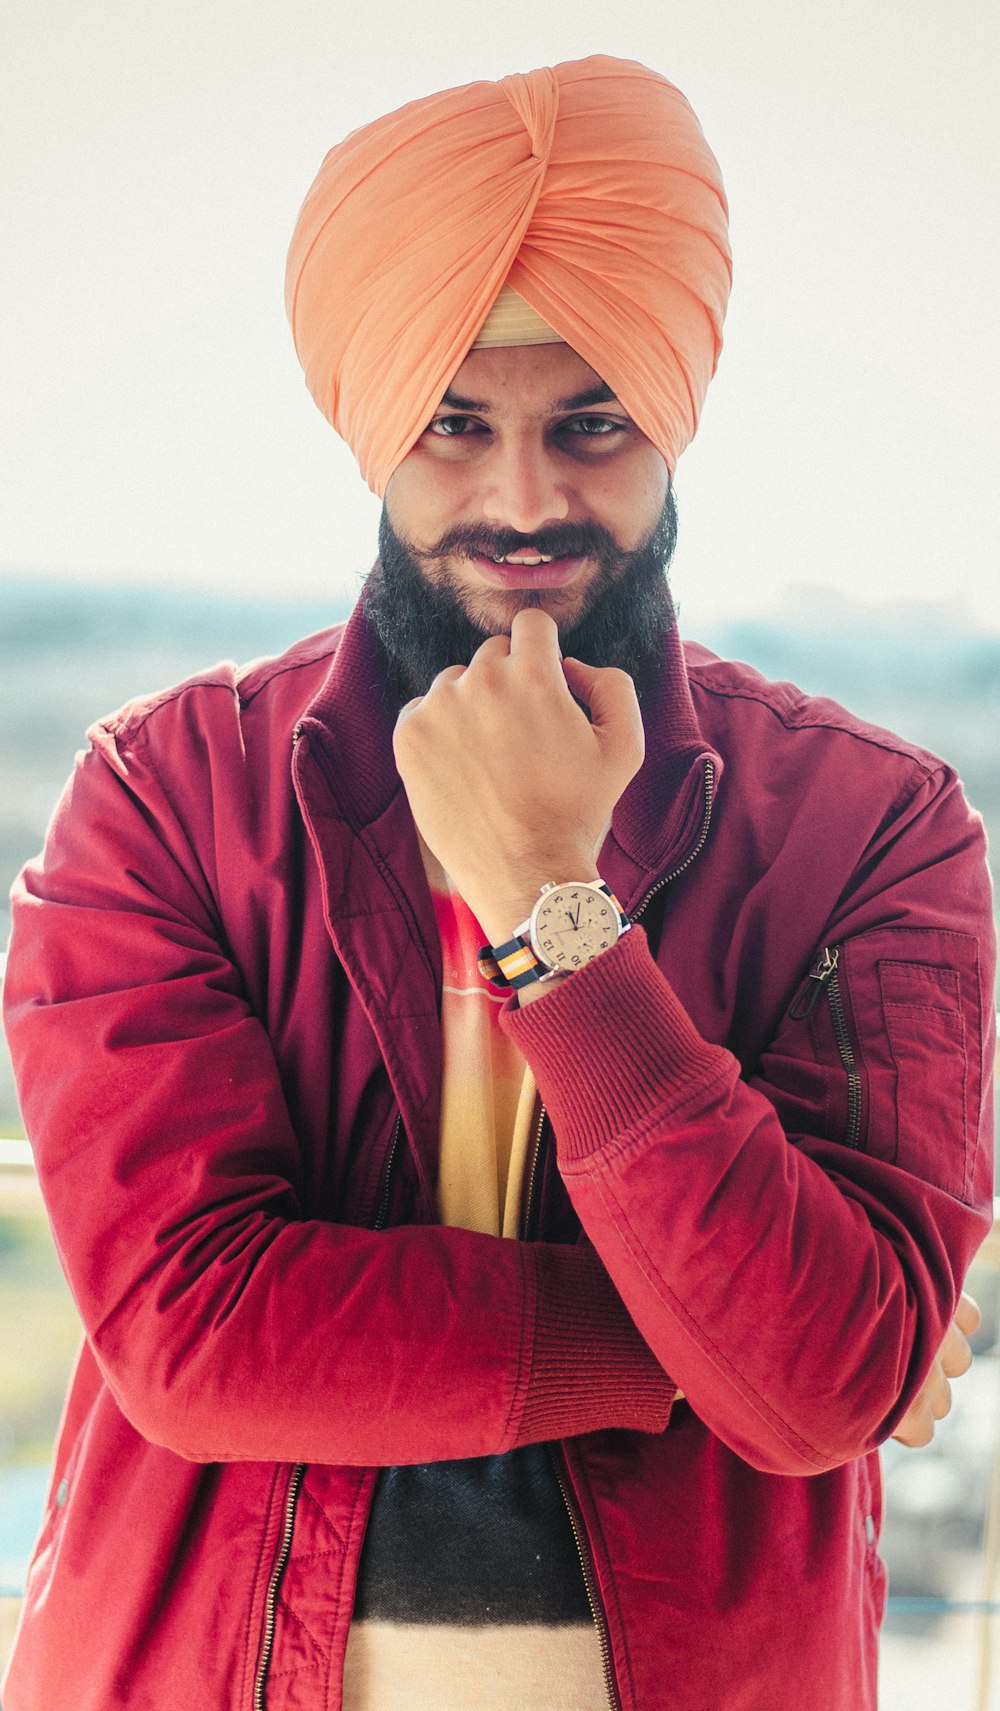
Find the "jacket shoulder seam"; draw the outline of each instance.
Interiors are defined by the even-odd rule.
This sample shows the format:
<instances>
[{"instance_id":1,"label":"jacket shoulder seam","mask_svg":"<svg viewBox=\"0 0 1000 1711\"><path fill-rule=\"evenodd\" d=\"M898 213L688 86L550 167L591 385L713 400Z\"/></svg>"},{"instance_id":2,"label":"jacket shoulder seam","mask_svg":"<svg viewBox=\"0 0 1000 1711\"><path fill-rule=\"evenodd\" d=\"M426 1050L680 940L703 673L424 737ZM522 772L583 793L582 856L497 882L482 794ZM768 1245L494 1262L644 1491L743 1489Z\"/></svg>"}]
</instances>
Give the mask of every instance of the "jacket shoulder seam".
<instances>
[{"instance_id":1,"label":"jacket shoulder seam","mask_svg":"<svg viewBox=\"0 0 1000 1711\"><path fill-rule=\"evenodd\" d=\"M122 710L97 720L90 730L103 730L116 738L128 740L139 737L154 714L194 691L206 689L223 689L232 697L236 690L235 678L230 680L220 677L201 676L160 692L153 697L127 706Z\"/></svg>"},{"instance_id":2,"label":"jacket shoulder seam","mask_svg":"<svg viewBox=\"0 0 1000 1711\"><path fill-rule=\"evenodd\" d=\"M154 714L182 698L200 691L222 689L243 710L276 679L293 672L321 665L335 653L340 634L310 654L298 653L293 657L282 655L270 661L251 661L244 665L225 662L143 699L129 703L122 709L97 720L91 728L128 741L139 737Z\"/></svg>"},{"instance_id":3,"label":"jacket shoulder seam","mask_svg":"<svg viewBox=\"0 0 1000 1711\"><path fill-rule=\"evenodd\" d=\"M774 697L750 684L729 684L708 681L699 666L688 666L688 678L701 691L722 700L744 700L759 703L788 731L808 729L830 730L910 761L928 778L949 769L945 761L881 727L867 722L829 698L808 696L802 691L787 711L777 705ZM809 703L822 699L827 707L840 713L840 718L808 717Z\"/></svg>"}]
</instances>

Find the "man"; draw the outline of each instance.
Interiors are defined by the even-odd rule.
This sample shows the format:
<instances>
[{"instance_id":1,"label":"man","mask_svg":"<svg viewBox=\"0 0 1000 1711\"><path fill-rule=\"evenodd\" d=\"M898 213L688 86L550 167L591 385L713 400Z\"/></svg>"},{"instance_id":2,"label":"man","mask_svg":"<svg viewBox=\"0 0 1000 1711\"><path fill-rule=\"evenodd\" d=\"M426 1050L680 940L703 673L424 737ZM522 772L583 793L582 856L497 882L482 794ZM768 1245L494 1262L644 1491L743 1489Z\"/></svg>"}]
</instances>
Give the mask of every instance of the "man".
<instances>
[{"instance_id":1,"label":"man","mask_svg":"<svg viewBox=\"0 0 1000 1711\"><path fill-rule=\"evenodd\" d=\"M960 1280L988 1224L991 946L982 832L947 766L832 706L678 642L664 576L676 530L672 477L717 359L730 270L718 169L683 96L645 67L599 58L433 96L356 133L328 157L302 209L288 263L289 316L310 387L385 500L380 559L349 624L242 673L223 667L101 724L57 812L43 859L20 878L8 982L8 1025L41 1179L88 1336L69 1398L5 1708L116 1707L559 1707L563 1711L855 1711L875 1705L875 1640L883 1603L876 1445L894 1431L925 1439L965 1358Z\"/></svg>"}]
</instances>

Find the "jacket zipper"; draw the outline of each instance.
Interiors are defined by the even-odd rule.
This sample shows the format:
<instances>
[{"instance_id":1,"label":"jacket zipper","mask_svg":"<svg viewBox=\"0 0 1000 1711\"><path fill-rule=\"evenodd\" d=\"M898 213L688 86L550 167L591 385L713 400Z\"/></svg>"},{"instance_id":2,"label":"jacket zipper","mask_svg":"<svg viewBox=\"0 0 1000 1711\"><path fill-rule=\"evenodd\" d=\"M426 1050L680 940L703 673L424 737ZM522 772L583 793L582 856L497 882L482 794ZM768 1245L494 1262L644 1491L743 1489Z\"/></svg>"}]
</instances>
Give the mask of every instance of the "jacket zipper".
<instances>
[{"instance_id":1,"label":"jacket zipper","mask_svg":"<svg viewBox=\"0 0 1000 1711\"><path fill-rule=\"evenodd\" d=\"M298 1496L306 1468L306 1463L293 1464L286 1495L283 1528L279 1548L270 1579L265 1605L264 1634L260 1659L256 1676L253 1703L254 1711L266 1711L264 1694L273 1646L278 1592L291 1550ZM401 1113L397 1113L382 1180L373 1229L377 1231L383 1228L388 1211L390 1180L402 1125Z\"/></svg>"},{"instance_id":2,"label":"jacket zipper","mask_svg":"<svg viewBox=\"0 0 1000 1711\"><path fill-rule=\"evenodd\" d=\"M276 1616L276 1604L279 1585L290 1554L298 1494L306 1464L299 1463L293 1466L286 1494L283 1529L278 1553L269 1584L265 1607L264 1639L255 1682L254 1697L254 1711L265 1711L265 1685L273 1646Z\"/></svg>"},{"instance_id":3,"label":"jacket zipper","mask_svg":"<svg viewBox=\"0 0 1000 1711\"><path fill-rule=\"evenodd\" d=\"M804 1020L812 1011L821 992L825 994L830 1013L838 1053L846 1076L848 1102L845 1140L848 1146L857 1149L860 1143L862 1104L862 1081L848 1026L839 973L840 946L822 947L816 962L789 1008L789 1016L794 1020Z\"/></svg>"},{"instance_id":4,"label":"jacket zipper","mask_svg":"<svg viewBox=\"0 0 1000 1711\"><path fill-rule=\"evenodd\" d=\"M564 1452L552 1446L553 1466L571 1526L592 1617L598 1638L608 1711L620 1711L620 1703L614 1671L609 1631L603 1607L597 1590L592 1558L584 1528L569 1488Z\"/></svg>"},{"instance_id":5,"label":"jacket zipper","mask_svg":"<svg viewBox=\"0 0 1000 1711\"><path fill-rule=\"evenodd\" d=\"M709 833L714 804L715 769L713 761L706 759L704 764L703 787L703 815L696 841L686 857L679 865L659 880L650 889L631 913L632 920L637 920L652 898L689 868L697 858L705 844Z\"/></svg>"}]
</instances>

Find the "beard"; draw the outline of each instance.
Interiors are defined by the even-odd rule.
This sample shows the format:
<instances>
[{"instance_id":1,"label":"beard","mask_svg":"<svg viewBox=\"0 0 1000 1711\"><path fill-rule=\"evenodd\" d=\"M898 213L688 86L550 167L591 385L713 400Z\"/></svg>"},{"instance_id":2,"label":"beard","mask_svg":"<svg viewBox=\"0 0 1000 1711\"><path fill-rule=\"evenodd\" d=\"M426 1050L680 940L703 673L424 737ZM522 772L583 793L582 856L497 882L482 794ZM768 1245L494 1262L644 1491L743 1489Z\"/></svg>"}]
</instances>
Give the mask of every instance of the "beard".
<instances>
[{"instance_id":1,"label":"beard","mask_svg":"<svg viewBox=\"0 0 1000 1711\"><path fill-rule=\"evenodd\" d=\"M452 664L468 665L477 649L491 633L509 633L510 623L483 628L469 609L472 599L452 573L443 570L432 583L422 567L455 555L498 557L529 547L545 555L595 558L599 568L583 607L570 625L558 624L561 650L592 665L627 669L639 689L676 620L667 577L677 538L677 509L671 485L658 522L646 540L635 550L623 551L607 530L595 523L557 525L526 537L505 529L475 526L452 529L430 550L416 549L395 532L384 504L379 527L379 560L366 579L362 597L365 615L389 658L391 688L399 704L427 692L438 673ZM510 594L515 610L552 604L553 590L517 589Z\"/></svg>"}]
</instances>

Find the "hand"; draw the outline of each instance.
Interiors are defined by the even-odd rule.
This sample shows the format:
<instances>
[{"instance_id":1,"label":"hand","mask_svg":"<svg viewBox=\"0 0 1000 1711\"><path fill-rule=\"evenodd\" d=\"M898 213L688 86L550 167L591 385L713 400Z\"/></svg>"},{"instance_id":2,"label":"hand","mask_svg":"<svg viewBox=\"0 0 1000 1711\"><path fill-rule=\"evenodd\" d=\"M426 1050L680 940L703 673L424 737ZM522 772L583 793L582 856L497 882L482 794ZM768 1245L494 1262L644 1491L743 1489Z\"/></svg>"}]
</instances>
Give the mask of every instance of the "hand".
<instances>
[{"instance_id":1,"label":"hand","mask_svg":"<svg viewBox=\"0 0 1000 1711\"><path fill-rule=\"evenodd\" d=\"M951 1405L951 1389L949 1379L959 1376L968 1370L972 1360L972 1352L967 1339L979 1329L982 1319L980 1310L973 1298L962 1292L954 1316L923 1386L897 1427L892 1437L909 1447L919 1447L930 1443L934 1435L935 1423L949 1412Z\"/></svg>"},{"instance_id":2,"label":"hand","mask_svg":"<svg viewBox=\"0 0 1000 1711\"><path fill-rule=\"evenodd\" d=\"M396 761L418 829L494 944L507 937L532 907L545 880L596 879L598 847L616 802L643 762L643 726L632 681L626 672L561 658L556 624L545 612L530 608L515 615L510 635L489 637L467 667L451 666L437 676L428 693L402 708L393 738ZM573 696L590 706L589 720Z\"/></svg>"}]
</instances>

